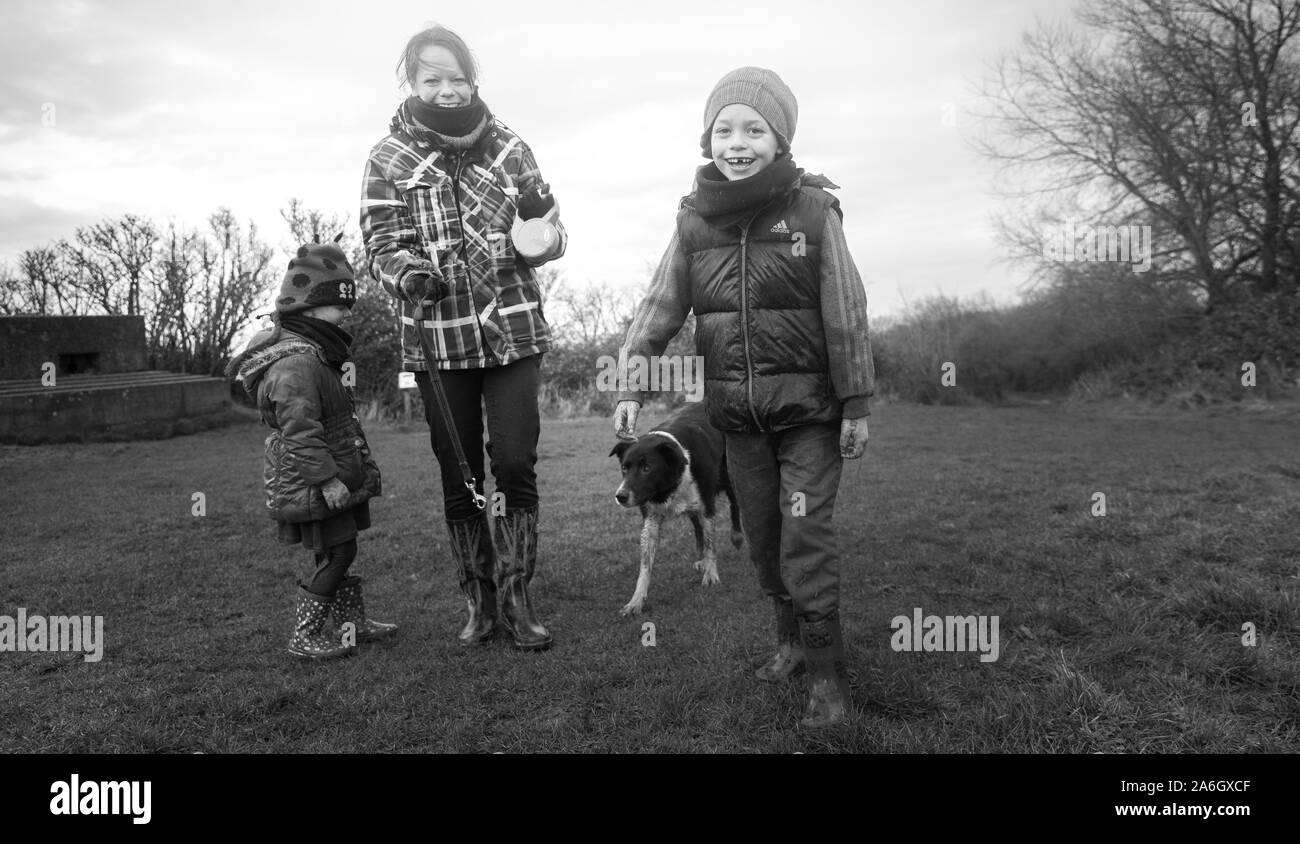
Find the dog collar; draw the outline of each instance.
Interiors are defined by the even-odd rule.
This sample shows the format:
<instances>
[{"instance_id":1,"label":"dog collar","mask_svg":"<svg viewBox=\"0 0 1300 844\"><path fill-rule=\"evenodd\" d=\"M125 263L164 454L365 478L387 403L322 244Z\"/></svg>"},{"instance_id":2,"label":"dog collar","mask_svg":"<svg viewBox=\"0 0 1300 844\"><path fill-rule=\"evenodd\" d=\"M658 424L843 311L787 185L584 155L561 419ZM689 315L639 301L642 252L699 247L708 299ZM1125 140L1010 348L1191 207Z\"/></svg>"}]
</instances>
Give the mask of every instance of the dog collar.
<instances>
[{"instance_id":1,"label":"dog collar","mask_svg":"<svg viewBox=\"0 0 1300 844\"><path fill-rule=\"evenodd\" d=\"M665 431L659 430L648 431L646 436L653 435L659 435L667 438L679 447L684 457L687 466L689 467L691 461L691 457L689 452L675 436Z\"/></svg>"}]
</instances>

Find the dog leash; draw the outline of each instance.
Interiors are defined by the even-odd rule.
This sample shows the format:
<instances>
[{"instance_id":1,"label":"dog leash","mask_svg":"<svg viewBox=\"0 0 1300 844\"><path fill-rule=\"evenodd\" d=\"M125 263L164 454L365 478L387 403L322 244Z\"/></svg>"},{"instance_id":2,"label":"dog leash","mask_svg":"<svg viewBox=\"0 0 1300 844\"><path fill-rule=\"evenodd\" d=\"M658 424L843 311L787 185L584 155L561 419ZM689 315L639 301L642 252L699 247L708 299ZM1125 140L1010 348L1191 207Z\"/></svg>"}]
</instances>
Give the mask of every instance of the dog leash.
<instances>
[{"instance_id":1,"label":"dog leash","mask_svg":"<svg viewBox=\"0 0 1300 844\"><path fill-rule=\"evenodd\" d=\"M414 321L440 415L452 442L464 484L472 497L477 510L485 509L486 497L478 492L474 476L469 465L453 420L451 410L436 365L436 358L426 335L422 317L425 305L417 305L419 316Z\"/></svg>"}]
</instances>

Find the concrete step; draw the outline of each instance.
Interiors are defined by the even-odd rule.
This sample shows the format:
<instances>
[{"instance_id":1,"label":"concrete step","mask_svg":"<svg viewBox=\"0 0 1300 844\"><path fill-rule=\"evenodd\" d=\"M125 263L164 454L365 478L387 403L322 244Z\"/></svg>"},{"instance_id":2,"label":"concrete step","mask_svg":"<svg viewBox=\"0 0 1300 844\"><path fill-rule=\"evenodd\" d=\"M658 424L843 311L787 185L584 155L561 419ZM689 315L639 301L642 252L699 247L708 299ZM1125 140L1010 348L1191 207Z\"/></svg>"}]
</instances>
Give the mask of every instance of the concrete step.
<instances>
[{"instance_id":1,"label":"concrete step","mask_svg":"<svg viewBox=\"0 0 1300 844\"><path fill-rule=\"evenodd\" d=\"M233 409L227 379L158 371L58 376L54 387L42 386L39 379L0 382L0 442L32 443L54 441L151 437L192 432L208 423L229 417Z\"/></svg>"},{"instance_id":2,"label":"concrete step","mask_svg":"<svg viewBox=\"0 0 1300 844\"><path fill-rule=\"evenodd\" d=\"M0 381L0 397L14 397L30 395L51 395L59 393L75 393L105 390L121 390L136 387L144 387L211 382L224 382L225 379L182 373L146 370L137 372L84 375L58 375L54 386L44 386L40 379L31 379Z\"/></svg>"}]
</instances>

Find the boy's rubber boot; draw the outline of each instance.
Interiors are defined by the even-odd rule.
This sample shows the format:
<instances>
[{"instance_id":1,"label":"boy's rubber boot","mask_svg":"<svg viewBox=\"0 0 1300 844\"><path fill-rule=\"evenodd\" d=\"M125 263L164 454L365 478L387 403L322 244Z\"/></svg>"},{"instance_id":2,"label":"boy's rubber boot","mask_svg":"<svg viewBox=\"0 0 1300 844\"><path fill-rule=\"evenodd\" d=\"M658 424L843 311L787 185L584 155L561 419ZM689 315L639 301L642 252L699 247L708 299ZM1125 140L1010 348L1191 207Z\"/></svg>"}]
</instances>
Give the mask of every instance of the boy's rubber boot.
<instances>
[{"instance_id":1,"label":"boy's rubber boot","mask_svg":"<svg viewBox=\"0 0 1300 844\"><path fill-rule=\"evenodd\" d=\"M499 555L497 577L497 591L500 598L500 618L502 626L512 634L516 647L525 650L543 650L552 644L552 636L546 627L537 620L532 607L528 587L536 565L538 525L538 506L526 508L507 508L504 517L496 519L496 542Z\"/></svg>"},{"instance_id":2,"label":"boy's rubber boot","mask_svg":"<svg viewBox=\"0 0 1300 844\"><path fill-rule=\"evenodd\" d=\"M355 646L346 645L321 631L328 619L333 599L317 595L300 586L298 591L294 630L288 645L289 652L294 656L307 659L330 659L348 656L356 652Z\"/></svg>"},{"instance_id":3,"label":"boy's rubber boot","mask_svg":"<svg viewBox=\"0 0 1300 844\"><path fill-rule=\"evenodd\" d=\"M480 512L466 519L446 521L452 554L456 561L460 588L465 596L469 620L456 638L462 646L474 646L489 642L496 632L497 603L495 582L496 554L492 544L486 511Z\"/></svg>"},{"instance_id":4,"label":"boy's rubber boot","mask_svg":"<svg viewBox=\"0 0 1300 844\"><path fill-rule=\"evenodd\" d=\"M776 618L777 650L754 674L758 679L768 682L781 682L805 670L805 656L801 640L800 630L794 612L792 602L788 599L773 597Z\"/></svg>"},{"instance_id":5,"label":"boy's rubber boot","mask_svg":"<svg viewBox=\"0 0 1300 844\"><path fill-rule=\"evenodd\" d=\"M362 590L363 579L358 576L348 576L340 583L334 596L333 609L335 619L340 627L346 623L351 623L355 626L356 642L370 642L394 637L399 629L397 624L375 621L366 615Z\"/></svg>"},{"instance_id":6,"label":"boy's rubber boot","mask_svg":"<svg viewBox=\"0 0 1300 844\"><path fill-rule=\"evenodd\" d=\"M811 622L800 619L799 624L807 663L809 699L801 726L814 729L836 725L846 720L851 708L851 699L844 654L844 646L838 614L834 613L820 621Z\"/></svg>"}]
</instances>

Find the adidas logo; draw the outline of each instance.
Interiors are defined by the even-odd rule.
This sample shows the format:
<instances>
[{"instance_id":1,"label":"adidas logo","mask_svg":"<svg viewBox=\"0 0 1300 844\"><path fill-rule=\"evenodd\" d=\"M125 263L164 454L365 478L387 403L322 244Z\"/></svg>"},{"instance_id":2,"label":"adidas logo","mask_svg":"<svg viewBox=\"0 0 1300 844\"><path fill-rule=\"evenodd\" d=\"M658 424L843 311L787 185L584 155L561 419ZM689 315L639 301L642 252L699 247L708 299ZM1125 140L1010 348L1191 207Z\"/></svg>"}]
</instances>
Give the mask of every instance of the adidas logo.
<instances>
[{"instance_id":1,"label":"adidas logo","mask_svg":"<svg viewBox=\"0 0 1300 844\"><path fill-rule=\"evenodd\" d=\"M770 228L770 232L780 234L789 234L790 231L784 219Z\"/></svg>"}]
</instances>

